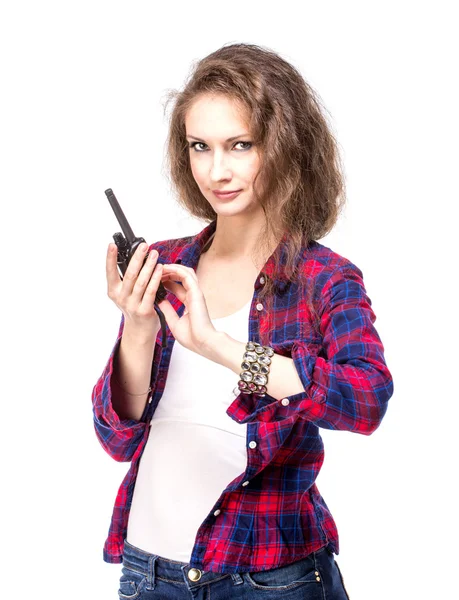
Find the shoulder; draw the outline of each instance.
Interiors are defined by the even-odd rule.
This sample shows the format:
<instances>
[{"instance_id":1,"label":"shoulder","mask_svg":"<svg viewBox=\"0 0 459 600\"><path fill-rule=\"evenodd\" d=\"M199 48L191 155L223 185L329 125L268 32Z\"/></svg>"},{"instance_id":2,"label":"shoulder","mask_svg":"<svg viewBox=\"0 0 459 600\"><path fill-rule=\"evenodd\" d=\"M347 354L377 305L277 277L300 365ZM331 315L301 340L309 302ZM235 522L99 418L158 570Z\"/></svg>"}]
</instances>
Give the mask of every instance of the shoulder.
<instances>
[{"instance_id":1,"label":"shoulder","mask_svg":"<svg viewBox=\"0 0 459 600\"><path fill-rule=\"evenodd\" d=\"M334 251L328 247L316 241L312 241L304 250L302 257L302 271L303 275L318 281L329 278L333 274L339 272L345 273L347 272L354 273L361 277L363 276L362 271L348 258Z\"/></svg>"},{"instance_id":2,"label":"shoulder","mask_svg":"<svg viewBox=\"0 0 459 600\"><path fill-rule=\"evenodd\" d=\"M302 267L302 277L313 285L313 295L320 314L335 306L344 302L365 301L371 306L371 300L367 297L362 270L348 258L313 240L308 246L303 256Z\"/></svg>"},{"instance_id":3,"label":"shoulder","mask_svg":"<svg viewBox=\"0 0 459 600\"><path fill-rule=\"evenodd\" d=\"M188 236L156 241L149 246L149 251L153 250L153 249L157 251L159 255L158 261L162 263L174 263L187 247L195 241L196 237L195 235L190 235Z\"/></svg>"}]
</instances>

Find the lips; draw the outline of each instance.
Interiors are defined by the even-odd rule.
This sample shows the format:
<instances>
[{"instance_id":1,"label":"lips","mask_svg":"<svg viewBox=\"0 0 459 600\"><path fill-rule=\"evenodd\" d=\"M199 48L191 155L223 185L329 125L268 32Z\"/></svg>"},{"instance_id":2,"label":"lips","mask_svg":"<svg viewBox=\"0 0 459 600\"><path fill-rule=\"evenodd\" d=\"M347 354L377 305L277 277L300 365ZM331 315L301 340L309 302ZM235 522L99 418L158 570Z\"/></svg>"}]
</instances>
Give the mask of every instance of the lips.
<instances>
[{"instance_id":1,"label":"lips","mask_svg":"<svg viewBox=\"0 0 459 600\"><path fill-rule=\"evenodd\" d=\"M229 199L234 197L239 194L242 190L238 190L230 192L225 192L213 191L214 195L218 197L219 198L225 199Z\"/></svg>"}]
</instances>

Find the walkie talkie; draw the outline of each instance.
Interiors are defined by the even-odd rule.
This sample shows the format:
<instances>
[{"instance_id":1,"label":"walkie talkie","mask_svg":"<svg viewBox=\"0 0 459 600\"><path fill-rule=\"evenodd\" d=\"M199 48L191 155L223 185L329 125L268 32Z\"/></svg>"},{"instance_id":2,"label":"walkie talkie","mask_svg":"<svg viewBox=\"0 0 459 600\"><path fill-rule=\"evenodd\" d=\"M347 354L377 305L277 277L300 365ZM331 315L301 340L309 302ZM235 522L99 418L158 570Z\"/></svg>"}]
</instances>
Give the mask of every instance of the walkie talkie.
<instances>
[{"instance_id":1,"label":"walkie talkie","mask_svg":"<svg viewBox=\"0 0 459 600\"><path fill-rule=\"evenodd\" d=\"M111 188L104 191L107 197L124 234L118 232L113 235L114 241L118 249L117 264L123 278L127 269L128 265L138 246L147 241L142 237L136 237L123 212ZM156 304L166 298L167 291L160 281L154 302L154 307L160 320L162 336L162 348L167 347L166 332L166 321L163 313ZM142 266L142 268L148 258L148 254Z\"/></svg>"}]
</instances>

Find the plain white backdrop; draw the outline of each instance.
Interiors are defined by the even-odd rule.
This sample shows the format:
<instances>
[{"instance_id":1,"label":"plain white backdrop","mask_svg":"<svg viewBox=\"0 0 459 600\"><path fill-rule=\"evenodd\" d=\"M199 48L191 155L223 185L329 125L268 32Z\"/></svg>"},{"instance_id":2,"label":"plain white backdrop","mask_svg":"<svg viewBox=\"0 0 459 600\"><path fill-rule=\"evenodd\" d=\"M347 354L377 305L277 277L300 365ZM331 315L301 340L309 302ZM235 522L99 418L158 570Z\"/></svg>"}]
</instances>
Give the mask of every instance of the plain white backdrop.
<instances>
[{"instance_id":1,"label":"plain white backdrop","mask_svg":"<svg viewBox=\"0 0 459 600\"><path fill-rule=\"evenodd\" d=\"M0 10L1 91L0 132L0 187L3 248L2 315L2 597L111 600L116 599L121 566L103 563L102 554L116 492L130 464L114 462L101 448L93 430L91 393L116 339L121 314L106 294L105 261L107 247L119 227L103 191L112 186L135 232L149 242L196 233L206 225L178 210L162 166L168 124L162 105L166 90L181 88L194 62L231 41L253 43L271 48L293 63L321 96L340 144L346 170L348 205L333 233L319 241L353 262L362 270L396 388L383 423L372 436L324 430L325 461L317 483L339 527L341 552L337 557L351 600L452 598L457 591L457 443L458 365L457 170L458 154L457 23L453 18L454 2L385 1L381 2L173 2L98 0L24 2L2 2Z\"/></svg>"}]
</instances>

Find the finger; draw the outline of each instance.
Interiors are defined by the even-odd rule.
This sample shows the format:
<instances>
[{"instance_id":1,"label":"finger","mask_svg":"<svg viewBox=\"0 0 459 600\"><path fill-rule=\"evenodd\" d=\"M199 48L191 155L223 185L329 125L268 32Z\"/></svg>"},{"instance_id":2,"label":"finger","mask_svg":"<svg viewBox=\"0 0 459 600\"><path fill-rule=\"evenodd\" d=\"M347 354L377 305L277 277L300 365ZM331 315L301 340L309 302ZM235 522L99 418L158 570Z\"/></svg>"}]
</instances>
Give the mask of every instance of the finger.
<instances>
[{"instance_id":1,"label":"finger","mask_svg":"<svg viewBox=\"0 0 459 600\"><path fill-rule=\"evenodd\" d=\"M153 303L160 283L163 270L163 265L159 262L156 266L143 295L142 302L146 302L148 306Z\"/></svg>"},{"instance_id":2,"label":"finger","mask_svg":"<svg viewBox=\"0 0 459 600\"><path fill-rule=\"evenodd\" d=\"M130 260L123 279L123 285L120 296L123 298L129 297L132 293L137 280L138 275L142 267L146 257L148 246L146 243L141 243L137 248L134 254ZM136 297L139 295L138 290L136 290ZM140 296L139 300L141 300Z\"/></svg>"},{"instance_id":3,"label":"finger","mask_svg":"<svg viewBox=\"0 0 459 600\"><path fill-rule=\"evenodd\" d=\"M174 277L182 282L185 288L188 289L190 288L193 282L197 284L198 280L194 269L177 264L164 264L164 275L176 276Z\"/></svg>"},{"instance_id":4,"label":"finger","mask_svg":"<svg viewBox=\"0 0 459 600\"><path fill-rule=\"evenodd\" d=\"M118 250L116 244L110 243L107 250L106 267L106 275L108 290L109 294L119 283L121 281L117 266L117 254Z\"/></svg>"},{"instance_id":5,"label":"finger","mask_svg":"<svg viewBox=\"0 0 459 600\"><path fill-rule=\"evenodd\" d=\"M156 266L157 266L158 252L155 250L151 250L148 255L137 277L132 293L133 297L138 297L139 301L141 301L144 293L149 283Z\"/></svg>"},{"instance_id":6,"label":"finger","mask_svg":"<svg viewBox=\"0 0 459 600\"><path fill-rule=\"evenodd\" d=\"M172 271L170 272L175 272L183 274L189 274L197 278L195 270L193 268L187 267L178 263L167 263L164 265L165 269Z\"/></svg>"},{"instance_id":7,"label":"finger","mask_svg":"<svg viewBox=\"0 0 459 600\"><path fill-rule=\"evenodd\" d=\"M180 319L180 318L175 310L168 300L165 299L157 303L159 307L163 313L170 330L175 338L174 332L176 326Z\"/></svg>"},{"instance_id":8,"label":"finger","mask_svg":"<svg viewBox=\"0 0 459 600\"><path fill-rule=\"evenodd\" d=\"M172 293L183 303L184 303L186 296L186 292L184 289L183 285L171 281L163 278L162 281L163 285Z\"/></svg>"}]
</instances>

